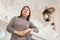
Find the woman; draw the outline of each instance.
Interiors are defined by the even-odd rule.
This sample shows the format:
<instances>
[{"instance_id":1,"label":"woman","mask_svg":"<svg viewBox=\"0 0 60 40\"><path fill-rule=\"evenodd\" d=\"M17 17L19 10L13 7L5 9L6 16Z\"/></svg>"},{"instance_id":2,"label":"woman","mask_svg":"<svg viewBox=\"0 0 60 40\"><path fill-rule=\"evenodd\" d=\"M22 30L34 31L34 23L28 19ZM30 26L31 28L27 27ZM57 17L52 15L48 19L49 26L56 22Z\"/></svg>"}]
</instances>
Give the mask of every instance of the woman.
<instances>
[{"instance_id":1,"label":"woman","mask_svg":"<svg viewBox=\"0 0 60 40\"><path fill-rule=\"evenodd\" d=\"M10 22L7 27L7 31L11 33L12 35L11 40L34 40L31 38L31 34L28 32L34 32L32 31L37 32L38 32L38 29L29 21L31 13L31 11L29 7L28 6L24 6L21 11L21 15L16 17L13 17L11 21Z\"/></svg>"}]
</instances>

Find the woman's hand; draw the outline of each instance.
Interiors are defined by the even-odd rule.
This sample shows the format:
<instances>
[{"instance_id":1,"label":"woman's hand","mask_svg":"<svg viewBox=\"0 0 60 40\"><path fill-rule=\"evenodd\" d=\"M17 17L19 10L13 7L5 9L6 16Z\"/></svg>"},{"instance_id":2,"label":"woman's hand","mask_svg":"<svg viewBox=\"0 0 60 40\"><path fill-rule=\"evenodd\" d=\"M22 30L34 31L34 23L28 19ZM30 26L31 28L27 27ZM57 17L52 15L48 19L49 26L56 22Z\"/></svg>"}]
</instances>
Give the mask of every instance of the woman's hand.
<instances>
[{"instance_id":1,"label":"woman's hand","mask_svg":"<svg viewBox=\"0 0 60 40\"><path fill-rule=\"evenodd\" d=\"M14 34L16 34L20 36L24 36L29 32L33 32L35 30L33 29L29 29L31 28L27 29L23 31L18 31L14 30Z\"/></svg>"},{"instance_id":2,"label":"woman's hand","mask_svg":"<svg viewBox=\"0 0 60 40\"><path fill-rule=\"evenodd\" d=\"M35 30L33 29L29 29L28 28L29 32L33 32Z\"/></svg>"},{"instance_id":3,"label":"woman's hand","mask_svg":"<svg viewBox=\"0 0 60 40\"><path fill-rule=\"evenodd\" d=\"M20 36L25 36L27 34L23 31L16 31L15 29L14 34L16 34Z\"/></svg>"}]
</instances>

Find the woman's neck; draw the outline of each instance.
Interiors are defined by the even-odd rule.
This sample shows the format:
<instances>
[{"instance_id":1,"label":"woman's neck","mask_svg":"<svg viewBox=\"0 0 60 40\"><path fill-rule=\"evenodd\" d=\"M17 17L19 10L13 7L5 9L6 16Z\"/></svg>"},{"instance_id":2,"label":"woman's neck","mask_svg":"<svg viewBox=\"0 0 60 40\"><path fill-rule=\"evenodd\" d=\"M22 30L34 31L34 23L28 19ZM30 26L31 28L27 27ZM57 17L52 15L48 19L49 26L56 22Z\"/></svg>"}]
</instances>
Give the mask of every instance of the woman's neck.
<instances>
[{"instance_id":1,"label":"woman's neck","mask_svg":"<svg viewBox=\"0 0 60 40\"><path fill-rule=\"evenodd\" d=\"M27 18L26 14L25 16L24 14L23 16Z\"/></svg>"}]
</instances>

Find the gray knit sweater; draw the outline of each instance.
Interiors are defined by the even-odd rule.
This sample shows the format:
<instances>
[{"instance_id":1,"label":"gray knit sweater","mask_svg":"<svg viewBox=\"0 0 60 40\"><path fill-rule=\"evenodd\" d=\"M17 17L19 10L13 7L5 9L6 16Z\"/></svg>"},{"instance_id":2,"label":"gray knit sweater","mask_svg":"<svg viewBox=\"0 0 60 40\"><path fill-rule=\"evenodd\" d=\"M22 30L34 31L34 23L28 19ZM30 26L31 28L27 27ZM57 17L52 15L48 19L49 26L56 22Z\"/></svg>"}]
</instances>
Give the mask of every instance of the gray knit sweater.
<instances>
[{"instance_id":1,"label":"gray knit sweater","mask_svg":"<svg viewBox=\"0 0 60 40\"><path fill-rule=\"evenodd\" d=\"M25 30L29 28L34 28L35 30L33 31L37 32L39 30L29 21L27 21L25 16L20 17L22 18L15 17L14 16L10 22L7 27L7 31L11 33L12 35L10 40L34 40L31 38L31 34L29 33L25 34L27 35L23 37L17 36L19 35L13 34L13 32L14 30L21 31Z\"/></svg>"}]
</instances>

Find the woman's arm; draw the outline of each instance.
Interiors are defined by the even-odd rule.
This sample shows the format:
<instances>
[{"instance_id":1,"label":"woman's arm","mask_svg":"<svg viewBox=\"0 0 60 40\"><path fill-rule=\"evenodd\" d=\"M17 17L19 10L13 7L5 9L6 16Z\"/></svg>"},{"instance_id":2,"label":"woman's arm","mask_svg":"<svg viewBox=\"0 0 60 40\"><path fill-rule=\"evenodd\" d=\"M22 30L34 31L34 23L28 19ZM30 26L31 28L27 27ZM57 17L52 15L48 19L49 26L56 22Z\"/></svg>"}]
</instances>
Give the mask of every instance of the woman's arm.
<instances>
[{"instance_id":1,"label":"woman's arm","mask_svg":"<svg viewBox=\"0 0 60 40\"><path fill-rule=\"evenodd\" d=\"M31 31L38 32L38 28L32 23L30 21L30 27Z\"/></svg>"},{"instance_id":2,"label":"woman's arm","mask_svg":"<svg viewBox=\"0 0 60 40\"><path fill-rule=\"evenodd\" d=\"M15 17L13 17L10 22L7 26L7 28L6 28L8 32L13 33L14 33L14 29L15 30L13 27L15 19Z\"/></svg>"},{"instance_id":3,"label":"woman's arm","mask_svg":"<svg viewBox=\"0 0 60 40\"><path fill-rule=\"evenodd\" d=\"M25 30L24 31L25 34L29 32L34 32L32 31L37 32L38 32L38 28L33 24L30 22L29 28Z\"/></svg>"}]
</instances>

